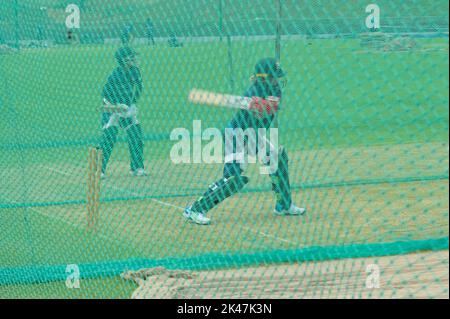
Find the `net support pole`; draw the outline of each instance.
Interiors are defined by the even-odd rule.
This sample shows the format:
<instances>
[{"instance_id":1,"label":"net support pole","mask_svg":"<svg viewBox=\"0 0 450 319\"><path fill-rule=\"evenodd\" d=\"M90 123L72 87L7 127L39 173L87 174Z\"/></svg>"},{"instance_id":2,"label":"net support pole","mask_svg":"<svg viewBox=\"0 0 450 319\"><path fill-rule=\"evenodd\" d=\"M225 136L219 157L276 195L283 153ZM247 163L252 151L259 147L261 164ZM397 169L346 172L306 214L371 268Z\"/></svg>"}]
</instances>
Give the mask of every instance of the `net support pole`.
<instances>
[{"instance_id":1,"label":"net support pole","mask_svg":"<svg viewBox=\"0 0 450 319\"><path fill-rule=\"evenodd\" d=\"M19 11L19 5L18 0L15 0L14 3L14 16L15 22L14 20L15 28L15 45L17 50L20 50L20 34Z\"/></svg>"},{"instance_id":2,"label":"net support pole","mask_svg":"<svg viewBox=\"0 0 450 319\"><path fill-rule=\"evenodd\" d=\"M218 0L219 2L219 22L218 20L219 26L219 34L220 42L224 41L223 40L223 0Z\"/></svg>"},{"instance_id":3,"label":"net support pole","mask_svg":"<svg viewBox=\"0 0 450 319\"><path fill-rule=\"evenodd\" d=\"M234 86L235 88L234 81L234 72L233 61L232 46L231 37L228 33L226 37L227 39L227 48L228 54L229 74L229 78L230 88L231 92L234 92Z\"/></svg>"},{"instance_id":4,"label":"net support pole","mask_svg":"<svg viewBox=\"0 0 450 319\"><path fill-rule=\"evenodd\" d=\"M276 30L275 50L275 57L279 62L281 59L281 31L282 11L282 0L276 0L277 2L277 11Z\"/></svg>"}]
</instances>

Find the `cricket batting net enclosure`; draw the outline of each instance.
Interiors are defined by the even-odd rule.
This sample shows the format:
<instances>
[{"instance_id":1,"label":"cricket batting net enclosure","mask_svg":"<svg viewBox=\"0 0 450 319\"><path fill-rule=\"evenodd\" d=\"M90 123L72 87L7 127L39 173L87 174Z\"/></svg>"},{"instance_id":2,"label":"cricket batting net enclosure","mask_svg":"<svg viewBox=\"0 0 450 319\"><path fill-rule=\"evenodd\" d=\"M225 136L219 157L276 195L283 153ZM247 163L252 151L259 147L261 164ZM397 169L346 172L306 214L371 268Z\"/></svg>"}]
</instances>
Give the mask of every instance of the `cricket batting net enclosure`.
<instances>
[{"instance_id":1,"label":"cricket batting net enclosure","mask_svg":"<svg viewBox=\"0 0 450 319\"><path fill-rule=\"evenodd\" d=\"M0 14L0 298L54 298L205 297L321 297L325 298L400 297L448 297L449 169L449 75L448 0L375 1L379 8L380 27L369 30L366 20L374 11L366 12L368 1L202 0L131 1L72 0L2 0ZM175 142L169 138L175 128L184 128L190 132L191 142L207 128L223 129L236 111L189 103L187 96L192 87L239 96L247 88L256 60L268 56L278 56L288 78L278 119L279 142L288 150L293 201L309 210L305 216L280 217L273 214L275 200L268 177L259 173L259 164L249 165L244 174L251 180L244 190L211 211L212 225L201 227L184 221L182 210L222 176L223 164L190 163L176 164L169 157ZM145 89L137 105L144 134L147 177L137 178L129 175L129 157L125 134L121 132L109 165L107 178L101 182L99 217L94 231L88 229L86 201L89 147L97 144L101 135L100 113L101 89L116 65L114 54L120 46L124 28L131 33L130 44L137 51ZM70 3L80 8L80 24L68 39L67 17L74 12L65 10ZM194 132L193 121L201 121L201 130ZM79 289L70 289L77 278L81 279ZM136 294L137 281L143 295Z\"/></svg>"}]
</instances>

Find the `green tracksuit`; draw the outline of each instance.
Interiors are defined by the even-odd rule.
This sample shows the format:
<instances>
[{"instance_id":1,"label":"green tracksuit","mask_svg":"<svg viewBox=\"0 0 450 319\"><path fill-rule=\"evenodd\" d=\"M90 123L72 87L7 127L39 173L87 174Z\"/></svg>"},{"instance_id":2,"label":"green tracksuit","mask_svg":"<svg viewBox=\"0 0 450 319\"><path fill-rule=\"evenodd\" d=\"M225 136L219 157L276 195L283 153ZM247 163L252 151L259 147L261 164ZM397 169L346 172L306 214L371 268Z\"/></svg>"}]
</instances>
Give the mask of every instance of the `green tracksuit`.
<instances>
[{"instance_id":1,"label":"green tracksuit","mask_svg":"<svg viewBox=\"0 0 450 319\"><path fill-rule=\"evenodd\" d=\"M118 131L119 127L126 131L131 161L130 167L132 171L139 169L144 168L143 157L143 152L142 129L137 119L137 113L120 116L104 112L102 116L103 135L100 144L104 157L102 169L103 173L105 173L112 151L117 140ZM109 77L102 91L102 98L112 104L125 104L131 109L136 109L135 105L138 101L142 92L142 79L140 71L138 67L134 66L128 69L122 66L118 66Z\"/></svg>"}]
</instances>

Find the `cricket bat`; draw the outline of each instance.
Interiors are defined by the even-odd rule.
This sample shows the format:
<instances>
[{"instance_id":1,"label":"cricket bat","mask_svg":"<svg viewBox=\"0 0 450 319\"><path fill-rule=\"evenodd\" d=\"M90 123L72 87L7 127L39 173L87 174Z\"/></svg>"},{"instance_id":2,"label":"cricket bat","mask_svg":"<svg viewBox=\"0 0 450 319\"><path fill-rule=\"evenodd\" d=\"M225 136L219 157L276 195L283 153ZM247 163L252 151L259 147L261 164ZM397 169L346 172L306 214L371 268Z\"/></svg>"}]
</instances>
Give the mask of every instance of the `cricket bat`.
<instances>
[{"instance_id":1,"label":"cricket bat","mask_svg":"<svg viewBox=\"0 0 450 319\"><path fill-rule=\"evenodd\" d=\"M249 106L252 99L248 97L238 96L219 93L204 90L196 89L192 89L189 94L188 98L190 102L200 104L204 104L212 106L233 108L238 109L249 109Z\"/></svg>"}]
</instances>

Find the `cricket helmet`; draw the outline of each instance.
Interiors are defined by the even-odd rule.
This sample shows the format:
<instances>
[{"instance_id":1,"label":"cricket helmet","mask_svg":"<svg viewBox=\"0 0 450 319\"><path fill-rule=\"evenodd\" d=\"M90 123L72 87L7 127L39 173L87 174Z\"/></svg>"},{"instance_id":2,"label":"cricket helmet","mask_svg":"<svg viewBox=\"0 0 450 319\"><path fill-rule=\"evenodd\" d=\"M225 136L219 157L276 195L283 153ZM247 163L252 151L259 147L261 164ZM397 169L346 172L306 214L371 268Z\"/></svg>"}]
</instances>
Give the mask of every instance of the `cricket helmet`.
<instances>
[{"instance_id":1,"label":"cricket helmet","mask_svg":"<svg viewBox=\"0 0 450 319\"><path fill-rule=\"evenodd\" d=\"M267 58L264 58L258 61L256 65L255 66L255 76L258 78L268 78L266 77L280 78L284 77L286 74L282 68L281 67L279 62L274 58L269 58L271 57Z\"/></svg>"},{"instance_id":2,"label":"cricket helmet","mask_svg":"<svg viewBox=\"0 0 450 319\"><path fill-rule=\"evenodd\" d=\"M124 65L126 60L128 60L135 59L137 54L136 54L135 50L130 47L126 46L121 48L115 53L115 57L119 65Z\"/></svg>"}]
</instances>

